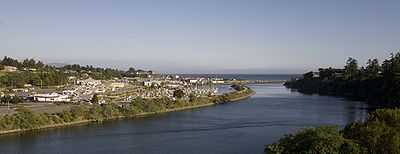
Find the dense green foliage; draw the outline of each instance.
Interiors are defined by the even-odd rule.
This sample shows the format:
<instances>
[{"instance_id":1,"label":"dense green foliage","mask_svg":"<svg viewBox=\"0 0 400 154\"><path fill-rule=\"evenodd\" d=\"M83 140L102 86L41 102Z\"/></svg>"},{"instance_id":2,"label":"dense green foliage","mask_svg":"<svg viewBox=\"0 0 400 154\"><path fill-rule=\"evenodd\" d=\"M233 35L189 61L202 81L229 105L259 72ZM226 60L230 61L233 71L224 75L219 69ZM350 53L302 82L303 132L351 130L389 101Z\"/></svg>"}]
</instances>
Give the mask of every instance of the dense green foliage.
<instances>
[{"instance_id":1,"label":"dense green foliage","mask_svg":"<svg viewBox=\"0 0 400 154\"><path fill-rule=\"evenodd\" d=\"M298 153L325 153L330 154L341 153L345 154L349 153L356 154L378 154L385 153L395 154L400 153L400 109L378 109L378 110L370 114L366 122L359 122L350 124L340 131L335 126L327 126L315 128L304 129L295 134L286 135L276 143L272 144L266 146L265 151L267 153L285 154Z\"/></svg>"},{"instance_id":2,"label":"dense green foliage","mask_svg":"<svg viewBox=\"0 0 400 154\"><path fill-rule=\"evenodd\" d=\"M110 79L117 77L117 78L125 76L126 73L123 71L116 69L106 68L94 67L90 65L84 66L82 66L78 64L75 64L71 65L66 65L58 69L61 70L64 72L67 71L67 72L71 72L71 74L74 74L78 76L83 73L87 74L91 77L95 79L103 80Z\"/></svg>"},{"instance_id":3,"label":"dense green foliage","mask_svg":"<svg viewBox=\"0 0 400 154\"><path fill-rule=\"evenodd\" d=\"M36 86L49 86L62 85L67 83L68 76L75 76L79 77L87 75L95 79L106 80L114 78L127 77L133 77L137 76L136 72L144 72L153 73L150 71L136 70L133 68L131 68L127 71L123 71L116 69L106 68L94 67L90 65L84 66L77 64L70 65L66 65L62 67L57 67L46 65L40 61L37 61L33 59L26 59L21 62L15 59L5 56L0 62L0 70L4 69L4 66L10 66L17 67L18 71L14 72L10 72L0 76L0 87L10 87L14 88L16 87L21 88L26 84L30 84Z\"/></svg>"},{"instance_id":4,"label":"dense green foliage","mask_svg":"<svg viewBox=\"0 0 400 154\"><path fill-rule=\"evenodd\" d=\"M226 94L216 96L213 98L214 102L219 103L223 103L233 101L239 98L247 97L248 96L255 93L253 90L245 86L241 86L241 90L235 91L237 92L225 93Z\"/></svg>"},{"instance_id":5,"label":"dense green foliage","mask_svg":"<svg viewBox=\"0 0 400 154\"><path fill-rule=\"evenodd\" d=\"M0 76L0 87L15 87L19 88L24 86L26 84L30 84L36 86L52 86L65 84L68 80L67 79L67 74L57 71L50 69L46 69L48 70L43 70L36 72L22 71L24 72L17 72L9 73L3 76Z\"/></svg>"},{"instance_id":6,"label":"dense green foliage","mask_svg":"<svg viewBox=\"0 0 400 154\"><path fill-rule=\"evenodd\" d=\"M366 67L359 67L357 62L354 58L349 58L344 69L335 69L331 68L323 69L319 69L319 76L315 76L313 72L310 72L303 75L303 78L286 82L285 86L296 89L304 93L314 93L326 95L344 96L367 101L376 105L389 106L400 106L400 53L392 54L390 58L384 61L382 65L380 65L377 59L372 59L368 60Z\"/></svg>"},{"instance_id":7,"label":"dense green foliage","mask_svg":"<svg viewBox=\"0 0 400 154\"><path fill-rule=\"evenodd\" d=\"M98 94L94 94L91 100L91 103L99 103L99 99Z\"/></svg>"},{"instance_id":8,"label":"dense green foliage","mask_svg":"<svg viewBox=\"0 0 400 154\"><path fill-rule=\"evenodd\" d=\"M233 92L219 96L207 97L198 97L188 100L182 99L172 100L165 97L164 98L150 99L137 98L126 104L110 104L86 106L81 105L72 107L70 110L66 110L60 113L51 114L45 113L34 113L23 107L19 107L16 114L1 116L0 119L0 131L20 129L33 129L56 124L62 124L84 120L95 121L100 121L108 119L135 116L142 113L161 112L168 110L170 110L197 105L202 105L212 103L221 103L237 97L241 97L252 92L251 89L246 88L246 90Z\"/></svg>"},{"instance_id":9,"label":"dense green foliage","mask_svg":"<svg viewBox=\"0 0 400 154\"><path fill-rule=\"evenodd\" d=\"M246 88L242 85L234 84L230 86L232 87L232 88L238 91L244 90Z\"/></svg>"},{"instance_id":10,"label":"dense green foliage","mask_svg":"<svg viewBox=\"0 0 400 154\"><path fill-rule=\"evenodd\" d=\"M8 104L8 103L12 104L16 104L21 103L23 102L22 98L18 97L15 97L6 95L1 97L0 98L0 104Z\"/></svg>"},{"instance_id":11,"label":"dense green foliage","mask_svg":"<svg viewBox=\"0 0 400 154\"><path fill-rule=\"evenodd\" d=\"M25 68L36 68L36 69L45 67L47 66L42 63L44 62L33 60L35 59L26 59L21 62L18 61L18 60L5 56L0 62L1 65L6 66L12 66L16 67L20 69Z\"/></svg>"},{"instance_id":12,"label":"dense green foliage","mask_svg":"<svg viewBox=\"0 0 400 154\"><path fill-rule=\"evenodd\" d=\"M178 98L183 98L185 95L184 91L180 89L176 90L173 92L173 97Z\"/></svg>"}]
</instances>

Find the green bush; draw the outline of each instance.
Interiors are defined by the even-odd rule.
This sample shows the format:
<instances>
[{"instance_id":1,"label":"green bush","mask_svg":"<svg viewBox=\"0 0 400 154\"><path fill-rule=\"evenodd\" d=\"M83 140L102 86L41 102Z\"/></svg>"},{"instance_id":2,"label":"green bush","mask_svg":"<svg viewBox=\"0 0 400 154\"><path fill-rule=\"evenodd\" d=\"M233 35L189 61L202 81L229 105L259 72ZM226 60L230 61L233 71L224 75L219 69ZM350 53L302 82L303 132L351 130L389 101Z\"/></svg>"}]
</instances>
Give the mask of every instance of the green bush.
<instances>
[{"instance_id":1,"label":"green bush","mask_svg":"<svg viewBox=\"0 0 400 154\"><path fill-rule=\"evenodd\" d=\"M400 109L379 109L370 114L366 122L360 122L348 124L341 132L335 127L328 126L308 129L303 130L295 134L288 135L281 139L277 142L266 146L265 151L267 153L324 153L371 153L375 154L382 153L394 154L400 153L400 129L399 125L400 121Z\"/></svg>"},{"instance_id":2,"label":"green bush","mask_svg":"<svg viewBox=\"0 0 400 154\"><path fill-rule=\"evenodd\" d=\"M292 134L288 135L281 139L280 139L278 143L272 144L267 146L265 150L266 153L280 153L284 154L301 153L321 153L338 154L345 151L359 151L358 145L350 140L343 138L336 127L330 126L324 126L326 127L311 128L302 130L294 135Z\"/></svg>"}]
</instances>

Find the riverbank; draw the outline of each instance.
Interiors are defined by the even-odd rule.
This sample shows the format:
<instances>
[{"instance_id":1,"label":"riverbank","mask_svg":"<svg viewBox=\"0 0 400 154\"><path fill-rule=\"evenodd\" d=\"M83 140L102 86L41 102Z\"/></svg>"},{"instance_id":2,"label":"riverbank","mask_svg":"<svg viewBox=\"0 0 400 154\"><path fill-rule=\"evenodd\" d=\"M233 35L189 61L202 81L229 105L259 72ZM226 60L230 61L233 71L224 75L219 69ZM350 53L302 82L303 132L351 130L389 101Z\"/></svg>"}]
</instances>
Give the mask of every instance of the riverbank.
<instances>
[{"instance_id":1,"label":"riverbank","mask_svg":"<svg viewBox=\"0 0 400 154\"><path fill-rule=\"evenodd\" d=\"M387 94L391 92L385 92L383 87L384 85L383 81L379 78L372 80L331 80L309 79L301 79L289 81L284 84L285 87L296 90L299 92L306 94L316 94L320 95L341 97L353 100L364 101L371 105L378 107L394 107L398 106L397 101L385 99Z\"/></svg>"},{"instance_id":2,"label":"riverbank","mask_svg":"<svg viewBox=\"0 0 400 154\"><path fill-rule=\"evenodd\" d=\"M221 95L205 98L208 102L192 105L180 107L160 109L161 110L153 111L143 112L132 114L119 115L113 116L112 110L113 109L109 110L111 116L105 116L101 118L97 118L89 114L97 114L87 110L81 112L82 108L78 109L79 111L64 111L63 113L51 115L45 114L36 114L29 111L21 111L21 115L11 118L12 119L17 119L18 124L21 120L21 116L23 121L31 120L31 125L27 126L27 124L21 125L22 128L1 130L0 135L16 133L21 133L25 132L45 129L62 127L71 126L81 124L87 124L93 122L100 122L106 120L114 120L116 119L127 118L144 117L159 114L179 111L211 106L223 103L239 101L250 97L256 93L253 90L245 86L244 90L236 91L228 93ZM31 119L37 117L42 117L44 116L54 124L35 124L40 122L36 119ZM8 125L7 124L12 116L6 115L6 118L1 117L0 122L0 126ZM81 118L86 116L77 116L75 114L84 114L79 112L89 113L88 117L92 119ZM66 115L71 118L75 116L81 120L72 120L69 122L64 122L70 120L63 120L68 119ZM107 112L107 107L102 107L103 112ZM204 102L203 98L202 100L198 102ZM123 110L122 108L117 110Z\"/></svg>"},{"instance_id":3,"label":"riverbank","mask_svg":"<svg viewBox=\"0 0 400 154\"><path fill-rule=\"evenodd\" d=\"M400 130L400 109L379 109L369 114L365 121L347 124L343 129L340 129L336 126L324 126L313 128L304 129L293 134L288 134L276 142L265 146L265 153L271 154L300 153L348 153L355 154L378 153L391 153L396 154L400 153Z\"/></svg>"}]
</instances>

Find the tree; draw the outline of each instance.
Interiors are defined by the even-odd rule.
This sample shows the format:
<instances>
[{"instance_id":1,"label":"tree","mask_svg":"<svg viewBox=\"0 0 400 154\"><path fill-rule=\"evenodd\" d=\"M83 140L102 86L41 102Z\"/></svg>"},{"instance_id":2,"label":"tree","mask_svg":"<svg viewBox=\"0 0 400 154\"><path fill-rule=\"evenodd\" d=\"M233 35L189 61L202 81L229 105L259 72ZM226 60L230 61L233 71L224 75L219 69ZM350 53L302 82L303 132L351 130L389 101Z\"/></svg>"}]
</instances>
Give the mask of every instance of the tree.
<instances>
[{"instance_id":1,"label":"tree","mask_svg":"<svg viewBox=\"0 0 400 154\"><path fill-rule=\"evenodd\" d=\"M127 72L130 73L135 73L136 72L135 68L131 67L130 67Z\"/></svg>"},{"instance_id":2,"label":"tree","mask_svg":"<svg viewBox=\"0 0 400 154\"><path fill-rule=\"evenodd\" d=\"M185 96L185 92L184 94L183 90L179 89L177 90L175 90L173 94L173 95L175 98L179 98L179 99L184 97Z\"/></svg>"},{"instance_id":3,"label":"tree","mask_svg":"<svg viewBox=\"0 0 400 154\"><path fill-rule=\"evenodd\" d=\"M39 68L43 68L45 65L43 62L39 61L36 63L36 67Z\"/></svg>"},{"instance_id":4,"label":"tree","mask_svg":"<svg viewBox=\"0 0 400 154\"><path fill-rule=\"evenodd\" d=\"M314 75L312 71L308 72L304 74L303 73L303 78L307 80L311 80L312 79Z\"/></svg>"},{"instance_id":5,"label":"tree","mask_svg":"<svg viewBox=\"0 0 400 154\"><path fill-rule=\"evenodd\" d=\"M10 58L10 57L5 56L1 62L2 65L10 66L19 67L20 63L19 64L18 60Z\"/></svg>"},{"instance_id":6,"label":"tree","mask_svg":"<svg viewBox=\"0 0 400 154\"><path fill-rule=\"evenodd\" d=\"M196 95L195 95L192 93L190 93L189 96L189 101L192 102L196 100Z\"/></svg>"},{"instance_id":7,"label":"tree","mask_svg":"<svg viewBox=\"0 0 400 154\"><path fill-rule=\"evenodd\" d=\"M345 79L350 80L357 79L355 78L359 75L358 64L357 60L350 57L349 57L346 63L346 65L344 69L345 69L345 75L344 73Z\"/></svg>"},{"instance_id":8,"label":"tree","mask_svg":"<svg viewBox=\"0 0 400 154\"><path fill-rule=\"evenodd\" d=\"M392 54L394 53L392 53L390 58L384 61L382 65L383 75L384 84L383 87L384 94L382 94L383 96L383 100L392 102L400 100L400 53Z\"/></svg>"},{"instance_id":9,"label":"tree","mask_svg":"<svg viewBox=\"0 0 400 154\"><path fill-rule=\"evenodd\" d=\"M367 121L348 124L343 130L338 131L336 127L326 126L315 128L306 129L294 134L287 135L277 142L266 146L265 151L267 153L275 153L279 154L294 153L349 153L354 154L375 153L400 153L400 109L378 109L370 114Z\"/></svg>"},{"instance_id":10,"label":"tree","mask_svg":"<svg viewBox=\"0 0 400 154\"><path fill-rule=\"evenodd\" d=\"M379 73L380 73L382 69L380 65L379 66L379 62L378 59L369 59L367 63L367 67L365 69L366 77L370 79L373 79L379 77Z\"/></svg>"},{"instance_id":11,"label":"tree","mask_svg":"<svg viewBox=\"0 0 400 154\"><path fill-rule=\"evenodd\" d=\"M99 103L99 98L97 94L94 94L91 100L91 104L92 103L96 104Z\"/></svg>"},{"instance_id":12,"label":"tree","mask_svg":"<svg viewBox=\"0 0 400 154\"><path fill-rule=\"evenodd\" d=\"M332 79L334 72L332 68L330 67L326 69L322 68L319 68L319 71L320 79Z\"/></svg>"},{"instance_id":13,"label":"tree","mask_svg":"<svg viewBox=\"0 0 400 154\"><path fill-rule=\"evenodd\" d=\"M343 153L346 151L359 151L358 146L354 143L342 137L337 128L338 127L326 126L325 127L311 128L303 130L293 135L293 134L288 135L281 139L280 139L278 143L267 145L265 151L267 153L281 153L285 154L298 153L323 153L336 154Z\"/></svg>"}]
</instances>

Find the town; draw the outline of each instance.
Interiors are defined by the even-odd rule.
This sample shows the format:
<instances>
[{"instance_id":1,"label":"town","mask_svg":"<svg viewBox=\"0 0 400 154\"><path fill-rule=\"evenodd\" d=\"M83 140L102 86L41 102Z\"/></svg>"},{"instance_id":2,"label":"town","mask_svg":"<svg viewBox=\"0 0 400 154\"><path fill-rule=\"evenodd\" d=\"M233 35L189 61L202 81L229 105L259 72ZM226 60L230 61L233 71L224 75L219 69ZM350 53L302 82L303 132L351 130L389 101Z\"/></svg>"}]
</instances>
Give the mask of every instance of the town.
<instances>
[{"instance_id":1,"label":"town","mask_svg":"<svg viewBox=\"0 0 400 154\"><path fill-rule=\"evenodd\" d=\"M132 67L127 71L123 71L110 69L96 68L92 66L68 65L62 67L58 67L46 65L39 61L31 59L27 59L22 62L16 60L8 57L4 57L0 64L0 90L1 106L0 111L8 111L0 113L12 113L18 103L27 106L31 106L33 111L36 107L41 109L55 104L59 106L104 104L112 103L117 104L122 104L130 102L131 100L139 97L145 99L166 98L174 100L178 98L188 100L197 97L207 97L216 95L218 93L217 84L223 84L228 81L226 79L218 78L190 77L182 77L178 75L164 75L156 73L152 71L136 70Z\"/></svg>"}]
</instances>

